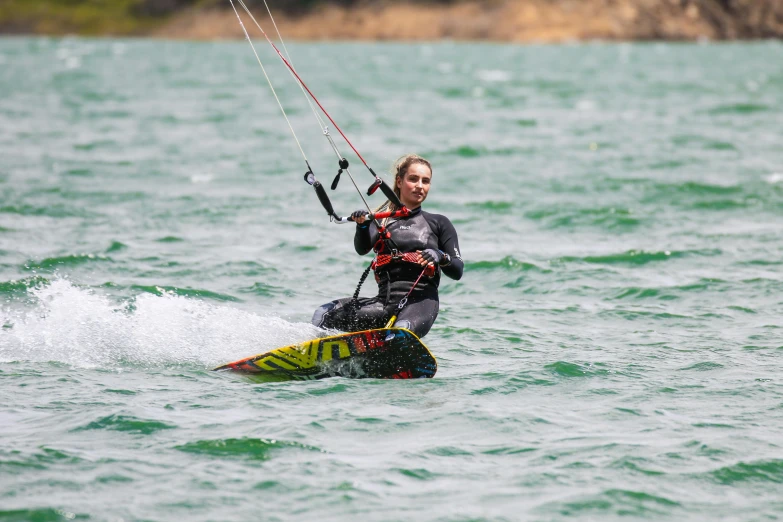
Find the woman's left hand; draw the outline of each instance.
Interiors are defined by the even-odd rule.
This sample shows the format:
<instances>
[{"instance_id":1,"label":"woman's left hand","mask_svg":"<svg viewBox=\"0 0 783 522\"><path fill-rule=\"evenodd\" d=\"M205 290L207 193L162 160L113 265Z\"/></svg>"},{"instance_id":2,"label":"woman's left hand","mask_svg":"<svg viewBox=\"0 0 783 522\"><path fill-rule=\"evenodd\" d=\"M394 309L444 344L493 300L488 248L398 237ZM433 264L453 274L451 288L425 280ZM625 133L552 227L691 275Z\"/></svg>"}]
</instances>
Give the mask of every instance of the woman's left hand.
<instances>
[{"instance_id":1,"label":"woman's left hand","mask_svg":"<svg viewBox=\"0 0 783 522\"><path fill-rule=\"evenodd\" d=\"M440 251L433 249L427 249L420 252L420 256L419 263L422 266L426 266L430 264L439 265L442 259L442 254Z\"/></svg>"}]
</instances>

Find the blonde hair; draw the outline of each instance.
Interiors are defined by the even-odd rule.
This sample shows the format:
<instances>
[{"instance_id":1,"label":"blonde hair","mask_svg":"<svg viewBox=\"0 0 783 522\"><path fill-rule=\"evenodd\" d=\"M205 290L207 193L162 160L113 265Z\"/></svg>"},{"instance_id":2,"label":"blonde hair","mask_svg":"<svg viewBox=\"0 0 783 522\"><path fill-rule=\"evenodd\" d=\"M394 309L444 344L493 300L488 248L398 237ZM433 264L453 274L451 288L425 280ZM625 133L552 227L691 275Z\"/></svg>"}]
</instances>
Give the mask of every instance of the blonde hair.
<instances>
[{"instance_id":1,"label":"blonde hair","mask_svg":"<svg viewBox=\"0 0 783 522\"><path fill-rule=\"evenodd\" d=\"M415 164L422 164L428 167L432 174L432 167L430 162L424 158L416 154L404 154L394 162L391 172L395 177L393 187L393 191L399 198L401 194L397 184L398 180L403 179L410 167ZM396 210L396 206L391 201L387 200L373 212L391 211ZM387 219L383 224L385 226Z\"/></svg>"}]
</instances>

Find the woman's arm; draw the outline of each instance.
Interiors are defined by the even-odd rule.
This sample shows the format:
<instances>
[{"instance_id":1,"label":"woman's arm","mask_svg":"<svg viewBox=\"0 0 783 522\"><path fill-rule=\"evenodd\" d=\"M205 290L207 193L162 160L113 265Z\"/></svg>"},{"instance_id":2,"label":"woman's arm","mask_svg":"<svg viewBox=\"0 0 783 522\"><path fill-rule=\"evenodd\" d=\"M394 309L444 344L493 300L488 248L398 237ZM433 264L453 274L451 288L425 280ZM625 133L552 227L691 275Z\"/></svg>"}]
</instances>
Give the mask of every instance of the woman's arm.
<instances>
[{"instance_id":1,"label":"woman's arm","mask_svg":"<svg viewBox=\"0 0 783 522\"><path fill-rule=\"evenodd\" d=\"M464 264L460 252L457 233L452 223L444 216L437 216L439 228L439 249L450 257L450 262L440 265L443 273L452 279L459 280L463 276Z\"/></svg>"},{"instance_id":2,"label":"woman's arm","mask_svg":"<svg viewBox=\"0 0 783 522\"><path fill-rule=\"evenodd\" d=\"M357 224L354 239L354 247L356 252L360 255L365 255L371 251L376 241L378 235L376 225L370 222L365 222L362 224Z\"/></svg>"}]
</instances>

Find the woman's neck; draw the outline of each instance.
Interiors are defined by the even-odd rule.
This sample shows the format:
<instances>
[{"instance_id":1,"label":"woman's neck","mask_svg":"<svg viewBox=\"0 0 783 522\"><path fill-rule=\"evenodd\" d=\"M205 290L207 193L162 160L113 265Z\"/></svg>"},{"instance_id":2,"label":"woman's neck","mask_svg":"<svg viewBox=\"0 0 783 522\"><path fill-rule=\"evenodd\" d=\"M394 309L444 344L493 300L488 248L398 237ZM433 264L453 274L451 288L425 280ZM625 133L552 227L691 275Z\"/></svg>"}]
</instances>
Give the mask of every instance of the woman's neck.
<instances>
[{"instance_id":1,"label":"woman's neck","mask_svg":"<svg viewBox=\"0 0 783 522\"><path fill-rule=\"evenodd\" d=\"M413 205L409 205L404 201L401 200L401 203L410 210L415 210L421 207L421 204L418 204L414 203Z\"/></svg>"}]
</instances>

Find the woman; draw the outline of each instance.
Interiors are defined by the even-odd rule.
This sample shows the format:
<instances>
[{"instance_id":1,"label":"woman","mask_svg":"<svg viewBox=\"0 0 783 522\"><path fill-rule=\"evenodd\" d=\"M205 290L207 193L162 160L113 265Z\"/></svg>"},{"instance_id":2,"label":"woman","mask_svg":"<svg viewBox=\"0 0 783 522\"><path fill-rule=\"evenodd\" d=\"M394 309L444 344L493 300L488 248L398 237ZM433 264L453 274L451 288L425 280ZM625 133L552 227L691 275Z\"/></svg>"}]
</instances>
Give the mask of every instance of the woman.
<instances>
[{"instance_id":1,"label":"woman","mask_svg":"<svg viewBox=\"0 0 783 522\"><path fill-rule=\"evenodd\" d=\"M459 249L457 234L451 222L445 216L424 212L420 206L427 198L432 178L432 169L428 160L410 153L396 161L394 190L400 200L411 212L408 216L382 223L390 233L390 239L381 240L376 223L368 220L366 211L356 211L351 215L357 225L354 241L355 252L363 256L375 247L377 256L373 266L379 289L378 296L370 298L344 298L327 303L315 311L312 321L316 326L347 331L356 331L383 328L392 316L396 314L401 300L410 292L406 304L399 312L394 327L409 329L421 338L428 333L437 316L439 307L438 290L441 272L457 281L462 277L463 265ZM394 210L391 203L387 201L378 211ZM430 274L422 277L422 273L429 267Z\"/></svg>"}]
</instances>

